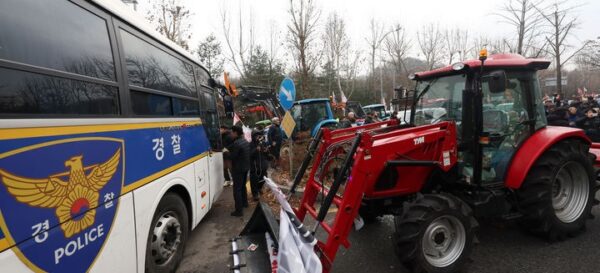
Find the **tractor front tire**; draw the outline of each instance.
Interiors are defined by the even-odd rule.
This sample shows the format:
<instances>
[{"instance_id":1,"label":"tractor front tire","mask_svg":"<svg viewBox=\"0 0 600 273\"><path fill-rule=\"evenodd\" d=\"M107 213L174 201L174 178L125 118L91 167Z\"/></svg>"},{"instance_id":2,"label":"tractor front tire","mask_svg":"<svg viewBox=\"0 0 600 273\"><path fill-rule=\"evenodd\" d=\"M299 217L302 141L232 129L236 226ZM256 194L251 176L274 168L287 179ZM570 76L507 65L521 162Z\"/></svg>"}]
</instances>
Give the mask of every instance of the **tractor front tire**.
<instances>
[{"instance_id":1,"label":"tractor front tire","mask_svg":"<svg viewBox=\"0 0 600 273\"><path fill-rule=\"evenodd\" d=\"M396 231L393 236L396 254L407 267L414 272L442 273L459 272L465 267L470 255L478 225L469 206L461 200L449 194L426 194L420 196L413 202L407 204L403 214L395 217Z\"/></svg>"},{"instance_id":2,"label":"tractor front tire","mask_svg":"<svg viewBox=\"0 0 600 273\"><path fill-rule=\"evenodd\" d=\"M592 217L591 210L597 188L593 166L588 153L588 145L579 140L566 140L554 145L540 156L532 167L517 194L520 209L523 215L520 221L522 226L527 230L537 235L545 237L551 241L559 241L568 237L572 237L585 230L586 220Z\"/></svg>"}]
</instances>

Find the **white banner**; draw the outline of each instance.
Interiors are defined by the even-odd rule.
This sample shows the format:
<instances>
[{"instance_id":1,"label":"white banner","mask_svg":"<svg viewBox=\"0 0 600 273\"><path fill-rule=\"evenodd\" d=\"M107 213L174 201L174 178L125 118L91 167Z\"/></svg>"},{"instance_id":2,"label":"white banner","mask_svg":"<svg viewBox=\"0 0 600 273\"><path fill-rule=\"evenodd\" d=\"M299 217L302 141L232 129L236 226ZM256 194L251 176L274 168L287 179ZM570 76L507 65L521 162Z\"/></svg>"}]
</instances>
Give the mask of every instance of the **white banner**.
<instances>
[{"instance_id":1,"label":"white banner","mask_svg":"<svg viewBox=\"0 0 600 273\"><path fill-rule=\"evenodd\" d=\"M270 188L281 205L279 233L279 247L277 255L277 273L322 273L322 265L314 250L316 240L296 218L291 207L287 201L284 195L276 184L270 179L265 176L266 185Z\"/></svg>"}]
</instances>

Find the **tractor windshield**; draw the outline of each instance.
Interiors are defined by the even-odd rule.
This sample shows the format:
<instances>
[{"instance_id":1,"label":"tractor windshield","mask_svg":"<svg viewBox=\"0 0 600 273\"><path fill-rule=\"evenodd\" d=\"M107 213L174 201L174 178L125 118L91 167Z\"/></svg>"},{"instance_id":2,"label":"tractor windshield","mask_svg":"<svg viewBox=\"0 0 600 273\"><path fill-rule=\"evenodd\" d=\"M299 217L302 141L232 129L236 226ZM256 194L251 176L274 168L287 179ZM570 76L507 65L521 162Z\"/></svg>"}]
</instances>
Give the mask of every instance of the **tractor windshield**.
<instances>
[{"instance_id":1,"label":"tractor windshield","mask_svg":"<svg viewBox=\"0 0 600 273\"><path fill-rule=\"evenodd\" d=\"M460 124L462 112L462 93L465 88L466 79L466 75L456 75L420 81L417 84L417 96L418 100L414 112L414 124L418 126L437 123L446 120L453 120Z\"/></svg>"}]
</instances>

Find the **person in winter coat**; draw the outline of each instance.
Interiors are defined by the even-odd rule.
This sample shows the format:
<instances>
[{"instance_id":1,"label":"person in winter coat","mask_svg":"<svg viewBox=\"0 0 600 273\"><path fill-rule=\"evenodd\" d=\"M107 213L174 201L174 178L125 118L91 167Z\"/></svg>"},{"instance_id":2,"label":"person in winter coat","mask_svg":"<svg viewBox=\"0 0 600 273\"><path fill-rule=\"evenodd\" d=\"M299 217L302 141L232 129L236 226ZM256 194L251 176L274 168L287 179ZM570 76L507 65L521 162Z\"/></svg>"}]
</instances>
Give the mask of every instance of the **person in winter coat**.
<instances>
[{"instance_id":1,"label":"person in winter coat","mask_svg":"<svg viewBox=\"0 0 600 273\"><path fill-rule=\"evenodd\" d=\"M269 149L268 145L265 140L265 136L263 130L255 130L252 134L252 141L250 144L250 183L252 195L254 200L258 202L261 191L263 184L264 184L263 177L267 175L268 162L269 154Z\"/></svg>"},{"instance_id":2,"label":"person in winter coat","mask_svg":"<svg viewBox=\"0 0 600 273\"><path fill-rule=\"evenodd\" d=\"M342 128L349 128L353 126L356 122L355 112L349 112L345 118L340 122L339 127Z\"/></svg>"},{"instance_id":3,"label":"person in winter coat","mask_svg":"<svg viewBox=\"0 0 600 273\"><path fill-rule=\"evenodd\" d=\"M246 184L248 172L250 168L250 146L248 142L244 137L243 129L239 126L233 126L231 129L231 134L233 142L228 148L232 162L233 194L235 205L235 211L230 215L239 217L243 216L243 208L248 207L247 192Z\"/></svg>"},{"instance_id":4,"label":"person in winter coat","mask_svg":"<svg viewBox=\"0 0 600 273\"><path fill-rule=\"evenodd\" d=\"M588 137L594 142L600 141L600 118L594 115L597 113L591 108L586 110L585 117L578 119L576 123L577 127L583 129Z\"/></svg>"},{"instance_id":5,"label":"person in winter coat","mask_svg":"<svg viewBox=\"0 0 600 273\"><path fill-rule=\"evenodd\" d=\"M231 186L232 184L230 173L231 169L231 160L229 151L226 149L232 144L233 140L231 138L231 133L230 129L226 126L222 125L220 128L220 132L221 136L222 144L225 148L223 152L223 162L224 182L224 186Z\"/></svg>"},{"instance_id":6,"label":"person in winter coat","mask_svg":"<svg viewBox=\"0 0 600 273\"><path fill-rule=\"evenodd\" d=\"M273 159L273 167L276 168L279 164L279 157L283 139L282 132L280 128L280 122L279 118L275 117L271 120L272 124L269 128L267 133L270 146L269 148Z\"/></svg>"},{"instance_id":7,"label":"person in winter coat","mask_svg":"<svg viewBox=\"0 0 600 273\"><path fill-rule=\"evenodd\" d=\"M548 108L548 112L549 112L547 117L548 125L570 127L568 118L567 109L566 109L562 107L557 108L552 105Z\"/></svg>"}]
</instances>

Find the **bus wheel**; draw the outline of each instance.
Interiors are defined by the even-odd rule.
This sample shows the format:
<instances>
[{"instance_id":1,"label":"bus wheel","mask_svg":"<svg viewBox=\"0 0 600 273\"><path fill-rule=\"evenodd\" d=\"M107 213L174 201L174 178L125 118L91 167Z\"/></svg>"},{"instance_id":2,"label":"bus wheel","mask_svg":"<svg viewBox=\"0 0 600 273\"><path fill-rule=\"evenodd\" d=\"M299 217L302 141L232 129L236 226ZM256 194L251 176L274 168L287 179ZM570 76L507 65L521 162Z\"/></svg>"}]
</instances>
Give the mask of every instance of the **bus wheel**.
<instances>
[{"instance_id":1,"label":"bus wheel","mask_svg":"<svg viewBox=\"0 0 600 273\"><path fill-rule=\"evenodd\" d=\"M146 265L145 263L146 272L153 273L166 273L175 272L183 256L184 248L189 232L189 227L187 210L183 201L177 194L171 193L167 193L161 200L153 217L147 241L146 254Z\"/></svg>"}]
</instances>

